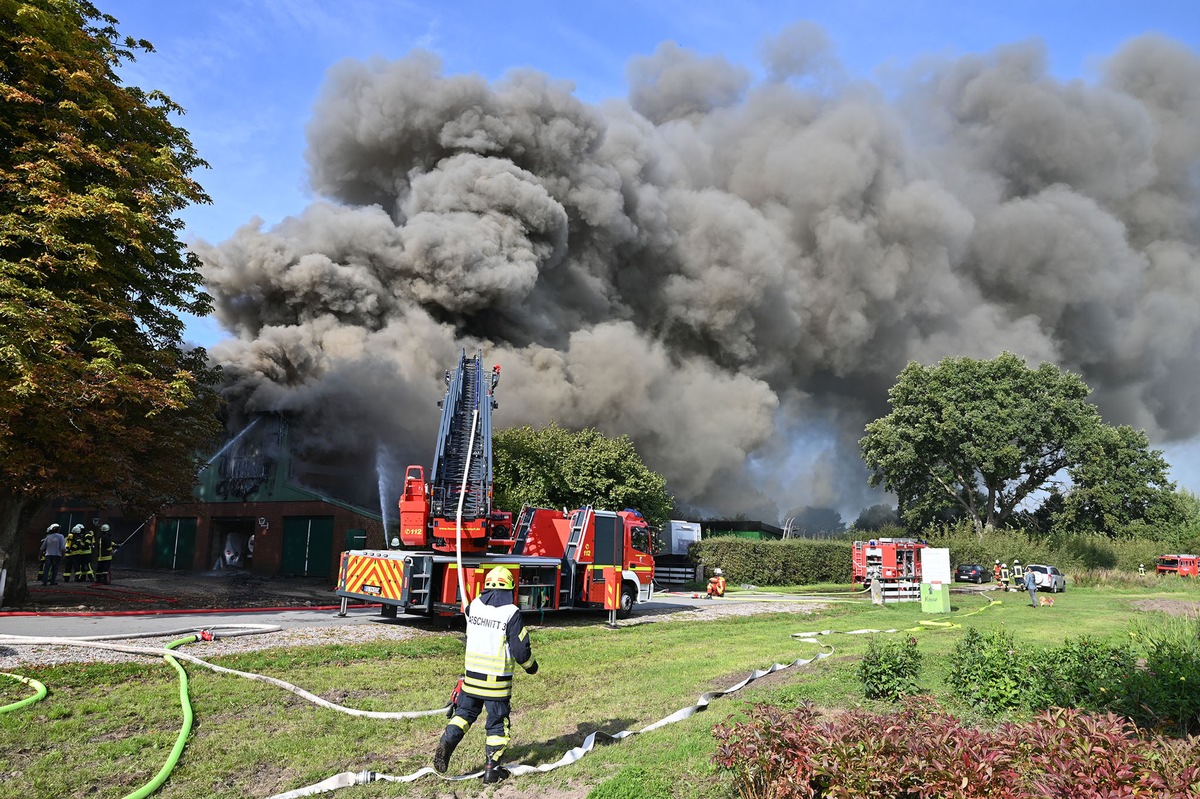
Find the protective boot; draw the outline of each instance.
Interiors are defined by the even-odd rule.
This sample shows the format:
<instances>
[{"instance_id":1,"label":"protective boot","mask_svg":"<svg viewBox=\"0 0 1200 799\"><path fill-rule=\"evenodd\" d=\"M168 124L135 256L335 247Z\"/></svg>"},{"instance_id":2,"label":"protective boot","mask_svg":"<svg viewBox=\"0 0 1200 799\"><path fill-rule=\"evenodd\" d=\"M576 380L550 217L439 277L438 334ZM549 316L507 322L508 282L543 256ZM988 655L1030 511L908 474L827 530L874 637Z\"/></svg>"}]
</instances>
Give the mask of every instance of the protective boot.
<instances>
[{"instance_id":1,"label":"protective boot","mask_svg":"<svg viewBox=\"0 0 1200 799\"><path fill-rule=\"evenodd\" d=\"M484 784L492 784L497 783L507 778L509 774L508 770L499 764L499 760L505 750L504 747L486 746L485 749L486 758L485 769L483 780Z\"/></svg>"},{"instance_id":2,"label":"protective boot","mask_svg":"<svg viewBox=\"0 0 1200 799\"><path fill-rule=\"evenodd\" d=\"M464 736L464 731L461 727L451 724L446 727L436 748L433 760L433 767L439 773L445 773L448 768L449 759Z\"/></svg>"}]
</instances>

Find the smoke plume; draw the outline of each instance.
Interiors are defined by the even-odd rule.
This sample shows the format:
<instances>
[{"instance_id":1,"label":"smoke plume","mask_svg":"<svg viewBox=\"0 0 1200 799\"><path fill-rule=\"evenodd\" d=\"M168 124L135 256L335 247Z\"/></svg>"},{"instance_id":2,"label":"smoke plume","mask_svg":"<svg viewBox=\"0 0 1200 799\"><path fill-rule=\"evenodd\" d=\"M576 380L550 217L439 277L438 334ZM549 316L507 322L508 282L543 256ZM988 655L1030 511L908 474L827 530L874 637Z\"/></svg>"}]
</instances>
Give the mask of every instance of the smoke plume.
<instances>
[{"instance_id":1,"label":"smoke plume","mask_svg":"<svg viewBox=\"0 0 1200 799\"><path fill-rule=\"evenodd\" d=\"M374 486L374 456L381 440L397 462L427 463L433 450L443 372L464 348L502 366L497 426L557 423L628 435L684 506L772 520L810 503L855 510L872 503L856 444L865 422L886 411L886 392L905 363L962 355L989 359L1005 350L1081 373L1107 420L1142 427L1160 444L1200 433L1200 203L1200 57L1182 45L1157 36L1131 40L1106 62L1096 82L1055 80L1039 43L1016 44L985 55L922 62L894 88L848 79L823 31L804 22L763 43L761 73L669 44L628 64L629 99L596 105L579 101L568 82L520 70L497 82L443 73L436 58L420 51L396 62L345 62L332 69L307 131L311 185L324 200L268 230L254 220L222 244L197 244L220 320L237 338L214 348L236 408L295 413L312 453L360 453Z\"/></svg>"}]
</instances>

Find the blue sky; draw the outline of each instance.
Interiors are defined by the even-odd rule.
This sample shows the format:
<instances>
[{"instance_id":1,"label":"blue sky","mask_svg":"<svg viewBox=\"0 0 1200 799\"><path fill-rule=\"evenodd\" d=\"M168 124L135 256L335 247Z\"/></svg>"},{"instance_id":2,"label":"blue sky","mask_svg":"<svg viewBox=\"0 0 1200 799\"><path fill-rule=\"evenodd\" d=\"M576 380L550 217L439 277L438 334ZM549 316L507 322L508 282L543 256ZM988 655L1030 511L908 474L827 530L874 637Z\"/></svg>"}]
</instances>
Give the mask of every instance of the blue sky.
<instances>
[{"instance_id":1,"label":"blue sky","mask_svg":"<svg viewBox=\"0 0 1200 799\"><path fill-rule=\"evenodd\" d=\"M189 112L180 121L211 168L196 175L214 202L185 210L186 238L219 242L256 217L271 225L315 200L306 183L305 128L328 69L342 59L397 58L419 47L438 54L447 73L476 73L493 80L515 68L532 68L573 84L580 99L593 102L626 95L625 69L631 57L649 55L664 40L755 70L759 43L796 21L809 20L823 28L849 75L887 85L888 77L929 56L957 56L1034 38L1045 42L1052 73L1063 79L1093 80L1097 65L1131 36L1158 31L1200 51L1200 11L1188 0L960 2L849 0L840 3L686 0L655 2L410 2L395 0L223 0L219 2L164 2L160 0L98 0L99 9L118 18L122 33L150 40L157 49L124 70L128 82L164 91ZM1200 443L1168 448L1174 477L1192 490L1200 489ZM208 347L226 336L212 320L191 320L186 338Z\"/></svg>"}]
</instances>

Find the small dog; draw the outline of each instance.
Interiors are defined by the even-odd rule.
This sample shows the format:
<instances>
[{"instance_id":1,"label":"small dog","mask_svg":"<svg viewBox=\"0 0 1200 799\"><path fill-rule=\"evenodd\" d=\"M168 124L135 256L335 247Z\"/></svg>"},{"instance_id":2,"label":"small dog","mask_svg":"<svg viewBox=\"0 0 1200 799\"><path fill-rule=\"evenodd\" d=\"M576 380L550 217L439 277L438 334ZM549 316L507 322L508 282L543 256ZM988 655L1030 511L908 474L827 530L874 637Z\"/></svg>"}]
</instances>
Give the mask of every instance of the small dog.
<instances>
[{"instance_id":1,"label":"small dog","mask_svg":"<svg viewBox=\"0 0 1200 799\"><path fill-rule=\"evenodd\" d=\"M1039 599L1039 606L1053 606L1055 601L1054 598L1046 596L1040 596Z\"/></svg>"}]
</instances>

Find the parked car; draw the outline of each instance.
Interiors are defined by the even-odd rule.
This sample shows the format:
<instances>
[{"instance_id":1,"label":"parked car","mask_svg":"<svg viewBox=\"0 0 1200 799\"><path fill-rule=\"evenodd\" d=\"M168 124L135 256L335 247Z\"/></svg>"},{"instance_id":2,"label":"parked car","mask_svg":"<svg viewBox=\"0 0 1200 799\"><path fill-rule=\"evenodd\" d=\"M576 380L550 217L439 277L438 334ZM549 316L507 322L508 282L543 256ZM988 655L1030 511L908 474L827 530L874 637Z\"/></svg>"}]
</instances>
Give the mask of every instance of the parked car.
<instances>
[{"instance_id":1,"label":"parked car","mask_svg":"<svg viewBox=\"0 0 1200 799\"><path fill-rule=\"evenodd\" d=\"M1029 564L1025 570L1034 572L1037 577L1038 590L1046 590L1056 594L1065 590L1065 576L1054 566L1039 564Z\"/></svg>"},{"instance_id":2,"label":"parked car","mask_svg":"<svg viewBox=\"0 0 1200 799\"><path fill-rule=\"evenodd\" d=\"M991 571L979 564L959 564L955 570L954 578L956 582L972 582L979 584L986 581L990 581L992 576Z\"/></svg>"}]
</instances>

